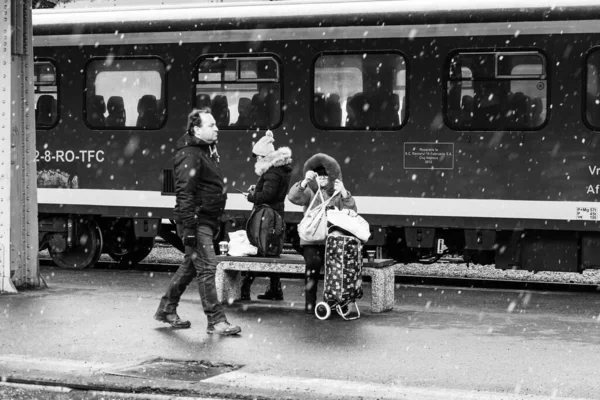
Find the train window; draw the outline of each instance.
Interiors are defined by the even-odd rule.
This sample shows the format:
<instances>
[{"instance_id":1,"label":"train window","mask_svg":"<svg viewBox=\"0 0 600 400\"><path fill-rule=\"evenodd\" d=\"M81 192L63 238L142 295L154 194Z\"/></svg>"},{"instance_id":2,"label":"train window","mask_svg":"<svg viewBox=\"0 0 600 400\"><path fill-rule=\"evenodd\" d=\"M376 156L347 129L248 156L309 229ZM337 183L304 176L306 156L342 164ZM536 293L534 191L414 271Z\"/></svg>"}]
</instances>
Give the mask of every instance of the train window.
<instances>
[{"instance_id":1,"label":"train window","mask_svg":"<svg viewBox=\"0 0 600 400\"><path fill-rule=\"evenodd\" d=\"M600 67L600 50L593 50L589 55L587 59L587 65L586 76L587 80L586 85L586 99L585 114L587 123L594 129L600 129L600 81L599 77Z\"/></svg>"},{"instance_id":2,"label":"train window","mask_svg":"<svg viewBox=\"0 0 600 400\"><path fill-rule=\"evenodd\" d=\"M86 67L86 121L92 128L101 129L159 129L166 119L165 90L165 67L161 60L151 58L105 58L91 60Z\"/></svg>"},{"instance_id":3,"label":"train window","mask_svg":"<svg viewBox=\"0 0 600 400\"><path fill-rule=\"evenodd\" d=\"M35 61L34 66L35 107L36 128L47 129L53 127L56 123L58 119L58 112L57 103L58 95L57 74L55 65L49 61Z\"/></svg>"},{"instance_id":4,"label":"train window","mask_svg":"<svg viewBox=\"0 0 600 400\"><path fill-rule=\"evenodd\" d=\"M406 81L406 65L404 57L396 53L369 52L352 54L324 54L316 59L314 69L314 100L312 110L315 125L322 129L355 129L359 130L388 129L397 129L403 124L405 117Z\"/></svg>"},{"instance_id":5,"label":"train window","mask_svg":"<svg viewBox=\"0 0 600 400\"><path fill-rule=\"evenodd\" d=\"M279 124L281 117L281 99L280 68L279 63L271 56L208 56L200 59L197 66L194 104L196 108L210 107L219 128L239 129L260 128L271 128Z\"/></svg>"},{"instance_id":6,"label":"train window","mask_svg":"<svg viewBox=\"0 0 600 400\"><path fill-rule=\"evenodd\" d=\"M449 59L446 84L446 120L451 129L464 130L535 130L543 125L547 117L547 79L545 58L541 53L533 51L516 51L512 52L456 52Z\"/></svg>"}]
</instances>

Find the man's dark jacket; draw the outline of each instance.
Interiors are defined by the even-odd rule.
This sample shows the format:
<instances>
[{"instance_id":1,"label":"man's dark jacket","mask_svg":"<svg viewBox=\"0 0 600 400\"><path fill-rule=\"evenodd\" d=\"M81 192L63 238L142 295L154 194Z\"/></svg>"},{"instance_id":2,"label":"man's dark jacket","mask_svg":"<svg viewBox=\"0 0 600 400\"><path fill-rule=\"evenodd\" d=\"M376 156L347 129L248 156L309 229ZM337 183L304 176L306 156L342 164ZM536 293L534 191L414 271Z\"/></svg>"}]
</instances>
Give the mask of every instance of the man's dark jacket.
<instances>
[{"instance_id":1,"label":"man's dark jacket","mask_svg":"<svg viewBox=\"0 0 600 400\"><path fill-rule=\"evenodd\" d=\"M227 197L222 174L218 165L218 155L215 144L210 145L194 136L186 134L177 141L177 152L174 158L174 166L176 201L174 213L177 221L183 223L184 228L194 228L199 224L207 224L218 230L219 220L224 211Z\"/></svg>"}]
</instances>

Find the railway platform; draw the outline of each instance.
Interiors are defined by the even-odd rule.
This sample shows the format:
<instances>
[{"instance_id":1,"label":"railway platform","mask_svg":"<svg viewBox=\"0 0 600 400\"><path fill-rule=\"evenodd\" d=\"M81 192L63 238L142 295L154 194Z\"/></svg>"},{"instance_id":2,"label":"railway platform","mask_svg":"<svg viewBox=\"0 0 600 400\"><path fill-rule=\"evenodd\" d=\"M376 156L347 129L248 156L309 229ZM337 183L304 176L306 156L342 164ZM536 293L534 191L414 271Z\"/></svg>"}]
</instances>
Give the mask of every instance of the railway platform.
<instances>
[{"instance_id":1,"label":"railway platform","mask_svg":"<svg viewBox=\"0 0 600 400\"><path fill-rule=\"evenodd\" d=\"M600 362L600 296L594 293L548 292L395 285L395 309L386 313L370 313L370 285L365 283L365 297L358 302L365 311L359 320L348 322L334 316L325 322L304 313L301 280L283 279L285 300L280 302L257 301L237 302L227 308L228 317L244 329L239 337L214 337L205 333L205 321L195 284L190 286L178 310L181 316L192 321L191 329L175 330L151 318L171 276L170 272L91 270L69 270L53 267L40 267L48 288L0 296L0 331L5 339L0 343L0 375L5 384L31 385L66 396L84 391L90 394L106 393L104 399L130 398L164 399L168 398L355 399L600 399L600 385L594 372ZM267 280L258 277L252 288L252 298L264 290ZM8 387L0 385L0 394L7 393Z\"/></svg>"}]
</instances>

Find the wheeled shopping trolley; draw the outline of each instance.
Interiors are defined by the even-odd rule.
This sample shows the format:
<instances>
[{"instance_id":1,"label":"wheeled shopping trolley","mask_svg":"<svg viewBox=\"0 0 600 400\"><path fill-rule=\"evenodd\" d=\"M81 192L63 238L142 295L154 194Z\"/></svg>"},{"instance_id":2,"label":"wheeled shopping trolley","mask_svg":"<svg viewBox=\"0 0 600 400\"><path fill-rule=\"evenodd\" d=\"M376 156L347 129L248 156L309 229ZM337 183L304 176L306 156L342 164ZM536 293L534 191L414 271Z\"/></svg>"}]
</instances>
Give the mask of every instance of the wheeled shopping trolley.
<instances>
[{"instance_id":1,"label":"wheeled shopping trolley","mask_svg":"<svg viewBox=\"0 0 600 400\"><path fill-rule=\"evenodd\" d=\"M318 303L315 308L315 315L321 320L325 320L330 316L333 308L346 320L360 319L360 312L355 300L362 298L362 242L356 237L343 235L329 234L326 239L325 252L325 270L324 293L324 301ZM356 314L350 317L352 304L356 308Z\"/></svg>"}]
</instances>

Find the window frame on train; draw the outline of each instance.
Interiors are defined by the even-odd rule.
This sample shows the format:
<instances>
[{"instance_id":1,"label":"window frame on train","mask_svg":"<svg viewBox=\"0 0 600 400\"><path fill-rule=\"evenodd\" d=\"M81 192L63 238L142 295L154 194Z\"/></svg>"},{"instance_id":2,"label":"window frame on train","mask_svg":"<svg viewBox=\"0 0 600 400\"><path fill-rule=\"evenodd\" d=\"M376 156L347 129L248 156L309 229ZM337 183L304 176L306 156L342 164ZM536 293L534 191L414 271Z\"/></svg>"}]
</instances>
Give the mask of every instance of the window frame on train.
<instances>
[{"instance_id":1,"label":"window frame on train","mask_svg":"<svg viewBox=\"0 0 600 400\"><path fill-rule=\"evenodd\" d=\"M168 116L167 87L168 71L165 61L159 56L97 56L89 59L84 68L83 121L90 129L97 130L155 131L165 126ZM135 97L137 101L127 103L123 100L123 96L112 95L105 99L103 95L103 120L109 119L110 98L120 97L124 111L125 125L119 125L104 123L104 125L95 124L88 118L92 115L88 112L90 108L90 93L95 93L96 81L99 75L104 72L118 71L118 68L113 69L109 67L119 66L119 62L128 62L139 63L144 68L135 68L123 69L123 71L140 72L156 72L160 78L160 98L156 97L156 93L145 93ZM151 123L140 118L145 118L139 109L144 102L150 103L153 99L155 103L156 109L148 109L155 112L146 114ZM97 63L105 63L104 68L91 72L90 69ZM127 115L133 115L136 121L134 125L127 125ZM162 108L157 104L162 103ZM124 94L129 91L123 90Z\"/></svg>"},{"instance_id":2,"label":"window frame on train","mask_svg":"<svg viewBox=\"0 0 600 400\"><path fill-rule=\"evenodd\" d=\"M595 102L599 112L597 117L597 121L592 121L588 112L590 105L589 87L590 83L589 79L590 77L590 58L595 56L600 57L600 46L595 46L588 50L584 58L584 71L582 83L584 96L582 96L582 100L583 120L586 126L591 130L600 131L600 58L596 66L596 80L597 92Z\"/></svg>"},{"instance_id":3,"label":"window frame on train","mask_svg":"<svg viewBox=\"0 0 600 400\"><path fill-rule=\"evenodd\" d=\"M311 96L310 117L314 126L321 130L328 131L332 130L341 131L399 131L407 124L409 106L409 59L401 50L370 50L326 51L320 52L314 57L311 69ZM349 112L350 108L348 101L357 100L360 107L361 99L363 103L362 109L366 113L370 107L369 96L365 95L366 89L364 78L366 73L365 68L360 69L362 90L349 95L344 99L337 93L333 93L336 97L331 101L332 93L323 91L319 85L317 77L318 72L318 62L326 57L333 57L348 56L365 58L369 56L378 56L376 55L393 56L399 57L402 62L395 65L404 65L404 81L402 86L398 82L398 77L402 69L398 70L391 79L392 83L388 90L388 98L394 99L398 98L397 110L398 124L386 124L382 126L375 124L369 125L368 121L361 124L357 115L355 123L349 124L352 117ZM320 111L316 112L316 107L325 107L326 111L335 111L334 119L340 118L340 124L326 124L327 119L331 116L323 115ZM386 108L391 104L383 100L380 104ZM404 94L403 99L395 92L403 90ZM378 81L376 87L380 89L382 81ZM396 110L396 105L392 105L392 110ZM379 114L373 114L373 119Z\"/></svg>"},{"instance_id":4,"label":"window frame on train","mask_svg":"<svg viewBox=\"0 0 600 400\"><path fill-rule=\"evenodd\" d=\"M283 88L282 73L283 63L277 55L272 53L213 53L200 55L195 62L193 71L194 83L192 94L192 103L194 108L210 107L219 129L236 130L251 130L274 129L281 125L283 118ZM222 69L219 80L205 75L206 79L200 80L201 67L206 61L216 63L220 61L235 65L234 69ZM244 64L256 63L256 71L260 62L267 64L272 61L274 68L268 71L272 74L266 77L250 76L243 76L243 72L252 72L252 69L243 69ZM240 92L248 92L248 97L241 97ZM206 74L214 74L210 69L205 71ZM212 86L221 86L216 91ZM209 89L201 89L202 85ZM233 97L227 95L233 93Z\"/></svg>"},{"instance_id":5,"label":"window frame on train","mask_svg":"<svg viewBox=\"0 0 600 400\"><path fill-rule=\"evenodd\" d=\"M551 90L548 57L541 49L521 49L460 49L454 50L448 54L444 67L443 111L445 124L451 129L459 131L538 131L544 128L550 119ZM500 82L509 82L509 89L516 82L530 82L535 83L535 89L544 91L543 95L534 97L541 102L531 101L532 98L522 92L513 93L511 89L505 93L508 99L501 99L499 105L504 101L505 107L510 107L510 103L530 108L530 120L523 119L523 124L519 125L520 121L504 122L503 125L493 126L492 120L481 115L479 122L486 119L491 122L484 124L477 124L473 111L475 106L474 82L481 82L488 83L488 89L495 83L499 86ZM456 69L453 65L453 60L460 55L479 57L493 55L493 76L476 77L470 76L467 80L461 76L465 67L461 66L460 76L451 76L457 73ZM533 56L540 59L541 72L536 74L532 73L513 74L499 72L499 63L504 56L515 57L526 57ZM450 109L451 97L456 96L450 94L451 84L457 82L461 83L456 85L461 91L459 96L457 109ZM470 100L471 113L465 108L465 99L468 95L463 95L462 82L470 82L470 89L467 85L467 91L472 92ZM496 115L506 119L515 118L515 114L505 108L504 110L498 109ZM533 119L533 113L537 106L542 110L538 116L543 118L536 123ZM465 115L470 115L471 120L467 123L458 120L465 117ZM492 93L486 100L491 101L494 97ZM533 126L528 126L528 122L532 120ZM485 61L480 61L480 65L484 65ZM523 114L523 118L527 117L527 112ZM524 96L514 97L520 93Z\"/></svg>"},{"instance_id":6,"label":"window frame on train","mask_svg":"<svg viewBox=\"0 0 600 400\"><path fill-rule=\"evenodd\" d=\"M58 64L55 60L48 58L41 58L35 57L34 62L34 94L35 98L34 103L35 113L35 124L36 130L49 130L53 128L58 124L60 117L59 113L60 107L59 108L60 100L60 76ZM38 116L39 111L38 108L38 102L41 96L46 94L52 96L54 100L51 106L54 112L51 111L52 119L51 124L40 124ZM50 85L38 80L38 76L35 71L40 64L50 64L54 70L54 79ZM40 90L40 87L46 87L44 86L54 87L54 90L44 91Z\"/></svg>"}]
</instances>

